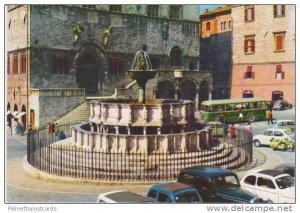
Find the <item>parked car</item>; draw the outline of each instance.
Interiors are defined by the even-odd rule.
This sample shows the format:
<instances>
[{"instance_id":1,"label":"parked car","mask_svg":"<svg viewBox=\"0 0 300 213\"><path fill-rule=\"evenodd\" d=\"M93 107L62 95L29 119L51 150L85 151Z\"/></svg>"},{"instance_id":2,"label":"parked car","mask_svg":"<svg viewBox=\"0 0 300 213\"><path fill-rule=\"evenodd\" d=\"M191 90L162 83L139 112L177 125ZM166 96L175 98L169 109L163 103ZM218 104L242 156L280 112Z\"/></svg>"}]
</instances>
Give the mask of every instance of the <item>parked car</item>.
<instances>
[{"instance_id":1,"label":"parked car","mask_svg":"<svg viewBox=\"0 0 300 213\"><path fill-rule=\"evenodd\" d=\"M154 202L159 203L201 203L204 201L203 200L196 189L188 185L182 183L174 182L166 182L162 183L158 183L152 186L149 190L147 194L147 197L152 199Z\"/></svg>"},{"instance_id":2,"label":"parked car","mask_svg":"<svg viewBox=\"0 0 300 213\"><path fill-rule=\"evenodd\" d=\"M105 193L103 193L98 196L97 203L152 203L154 202L150 199L139 194L124 190L120 190L118 191L113 191Z\"/></svg>"},{"instance_id":3,"label":"parked car","mask_svg":"<svg viewBox=\"0 0 300 213\"><path fill-rule=\"evenodd\" d=\"M194 187L198 190L202 197L205 202L211 202L236 203L260 203L264 202L262 199L251 193L245 190L241 189L240 185L239 180L236 174L229 170L214 166L194 166L192 167L184 168L180 173L178 177L178 182L184 183Z\"/></svg>"},{"instance_id":4,"label":"parked car","mask_svg":"<svg viewBox=\"0 0 300 213\"><path fill-rule=\"evenodd\" d=\"M278 101L274 101L272 104L273 107L271 108L274 110L283 110L290 109L292 108L292 104L290 104L285 100L276 100Z\"/></svg>"},{"instance_id":5,"label":"parked car","mask_svg":"<svg viewBox=\"0 0 300 213\"><path fill-rule=\"evenodd\" d=\"M270 146L271 140L272 139L281 139L288 138L290 141L294 143L295 141L295 135L293 134L289 131L284 129L274 128L268 128L270 129L266 129L263 133L258 134L253 137L253 142L256 147L258 147L262 145L266 145Z\"/></svg>"},{"instance_id":6,"label":"parked car","mask_svg":"<svg viewBox=\"0 0 300 213\"><path fill-rule=\"evenodd\" d=\"M271 128L280 128L288 130L292 132L296 131L295 130L295 122L292 120L278 120L274 122L271 126Z\"/></svg>"},{"instance_id":7,"label":"parked car","mask_svg":"<svg viewBox=\"0 0 300 213\"><path fill-rule=\"evenodd\" d=\"M293 177L295 177L295 164L289 163L284 163L286 164L281 164L274 167L273 170L274 170L286 173Z\"/></svg>"},{"instance_id":8,"label":"parked car","mask_svg":"<svg viewBox=\"0 0 300 213\"><path fill-rule=\"evenodd\" d=\"M258 170L256 171L252 171L247 174L241 181L241 185L243 189L247 190L255 194L263 199L269 199L275 203L295 203L295 182L294 178L287 174L286 173L274 170Z\"/></svg>"}]
</instances>

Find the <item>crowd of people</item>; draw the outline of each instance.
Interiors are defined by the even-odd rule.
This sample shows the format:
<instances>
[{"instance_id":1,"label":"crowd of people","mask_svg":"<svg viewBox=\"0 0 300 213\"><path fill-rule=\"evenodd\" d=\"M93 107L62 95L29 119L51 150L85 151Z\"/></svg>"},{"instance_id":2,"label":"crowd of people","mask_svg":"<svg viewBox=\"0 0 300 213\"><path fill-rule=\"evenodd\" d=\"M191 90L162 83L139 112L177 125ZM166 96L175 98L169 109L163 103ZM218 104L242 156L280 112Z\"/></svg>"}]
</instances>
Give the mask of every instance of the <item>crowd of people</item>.
<instances>
[{"instance_id":1,"label":"crowd of people","mask_svg":"<svg viewBox=\"0 0 300 213\"><path fill-rule=\"evenodd\" d=\"M66 136L63 130L61 130L58 128L56 128L57 124L58 123L49 122L48 125L48 136L55 136L60 140L62 140L66 138Z\"/></svg>"}]
</instances>

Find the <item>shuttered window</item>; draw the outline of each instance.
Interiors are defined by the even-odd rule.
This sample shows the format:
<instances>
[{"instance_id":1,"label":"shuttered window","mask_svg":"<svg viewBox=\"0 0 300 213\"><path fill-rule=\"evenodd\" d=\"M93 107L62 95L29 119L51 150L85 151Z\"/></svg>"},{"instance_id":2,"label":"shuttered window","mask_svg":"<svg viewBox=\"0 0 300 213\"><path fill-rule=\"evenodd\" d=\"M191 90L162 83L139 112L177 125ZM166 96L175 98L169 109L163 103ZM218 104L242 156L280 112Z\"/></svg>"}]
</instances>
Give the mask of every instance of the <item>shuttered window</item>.
<instances>
[{"instance_id":1,"label":"shuttered window","mask_svg":"<svg viewBox=\"0 0 300 213\"><path fill-rule=\"evenodd\" d=\"M255 53L255 36L245 36L244 45L244 51L246 54Z\"/></svg>"},{"instance_id":2,"label":"shuttered window","mask_svg":"<svg viewBox=\"0 0 300 213\"><path fill-rule=\"evenodd\" d=\"M25 52L21 54L21 74L25 74L26 72L26 62L27 64L26 57L26 52Z\"/></svg>"},{"instance_id":3,"label":"shuttered window","mask_svg":"<svg viewBox=\"0 0 300 213\"><path fill-rule=\"evenodd\" d=\"M244 13L244 17L246 22L253 21L254 21L255 17L254 12L254 6L246 6L245 9Z\"/></svg>"},{"instance_id":4,"label":"shuttered window","mask_svg":"<svg viewBox=\"0 0 300 213\"><path fill-rule=\"evenodd\" d=\"M285 78L285 74L283 70L282 69L282 65L281 64L277 64L276 66L276 70L275 79L280 80Z\"/></svg>"},{"instance_id":5,"label":"shuttered window","mask_svg":"<svg viewBox=\"0 0 300 213\"><path fill-rule=\"evenodd\" d=\"M285 15L285 5L274 5L273 8L273 13L274 17L284 17Z\"/></svg>"},{"instance_id":6,"label":"shuttered window","mask_svg":"<svg viewBox=\"0 0 300 213\"><path fill-rule=\"evenodd\" d=\"M285 49L284 43L285 37L285 33L274 33L274 48L275 52L278 51L284 51Z\"/></svg>"},{"instance_id":7,"label":"shuttered window","mask_svg":"<svg viewBox=\"0 0 300 213\"><path fill-rule=\"evenodd\" d=\"M18 54L14 54L13 57L13 74L18 74Z\"/></svg>"},{"instance_id":8,"label":"shuttered window","mask_svg":"<svg viewBox=\"0 0 300 213\"><path fill-rule=\"evenodd\" d=\"M67 56L63 55L55 55L53 58L53 68L55 73L60 74L67 73L68 71L68 60Z\"/></svg>"}]
</instances>

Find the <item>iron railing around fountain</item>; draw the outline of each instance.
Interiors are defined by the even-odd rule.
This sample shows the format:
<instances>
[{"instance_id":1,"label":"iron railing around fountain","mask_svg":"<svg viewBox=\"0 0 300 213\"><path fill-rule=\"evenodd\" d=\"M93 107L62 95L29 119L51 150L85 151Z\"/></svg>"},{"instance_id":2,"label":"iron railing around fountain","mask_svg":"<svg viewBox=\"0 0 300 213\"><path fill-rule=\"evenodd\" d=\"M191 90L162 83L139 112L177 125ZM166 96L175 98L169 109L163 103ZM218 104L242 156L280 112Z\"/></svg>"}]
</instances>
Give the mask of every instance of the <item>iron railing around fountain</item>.
<instances>
[{"instance_id":1,"label":"iron railing around fountain","mask_svg":"<svg viewBox=\"0 0 300 213\"><path fill-rule=\"evenodd\" d=\"M191 166L200 165L214 165L233 170L238 171L248 166L252 161L252 140L249 140L249 135L245 128L238 128L235 140L228 138L223 141L214 139L214 147L207 149L203 149L198 151L172 152L166 153L154 152L150 153L144 152L138 152L134 153L126 152L121 152L115 153L108 151L104 152L100 152L92 150L81 149L71 144L63 144L58 141L58 137L54 135L48 135L47 129L28 133L27 150L27 161L34 167L46 173L65 177L85 179L107 181L145 182L175 180L181 169ZM74 123L62 126L56 126L65 132L66 136L71 136L71 130Z\"/></svg>"}]
</instances>

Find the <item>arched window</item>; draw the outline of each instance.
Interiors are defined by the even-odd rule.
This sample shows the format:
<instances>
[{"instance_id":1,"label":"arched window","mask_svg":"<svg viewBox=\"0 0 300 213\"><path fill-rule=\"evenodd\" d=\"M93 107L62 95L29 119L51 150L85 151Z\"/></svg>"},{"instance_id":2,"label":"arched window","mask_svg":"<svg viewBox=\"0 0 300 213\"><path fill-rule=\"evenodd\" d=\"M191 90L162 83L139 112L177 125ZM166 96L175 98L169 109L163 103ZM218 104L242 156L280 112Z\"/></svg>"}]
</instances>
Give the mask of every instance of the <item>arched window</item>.
<instances>
[{"instance_id":1,"label":"arched window","mask_svg":"<svg viewBox=\"0 0 300 213\"><path fill-rule=\"evenodd\" d=\"M170 53L170 66L173 67L181 67L182 61L181 63L182 58L182 54L181 50L179 46L175 46L171 48Z\"/></svg>"},{"instance_id":2,"label":"arched window","mask_svg":"<svg viewBox=\"0 0 300 213\"><path fill-rule=\"evenodd\" d=\"M253 91L249 90L245 90L244 92L243 90L243 98L253 98L254 96Z\"/></svg>"},{"instance_id":3,"label":"arched window","mask_svg":"<svg viewBox=\"0 0 300 213\"><path fill-rule=\"evenodd\" d=\"M226 21L224 21L223 24L223 30L226 30Z\"/></svg>"},{"instance_id":4,"label":"arched window","mask_svg":"<svg viewBox=\"0 0 300 213\"><path fill-rule=\"evenodd\" d=\"M210 22L207 22L206 25L206 31L210 31L211 27L211 26Z\"/></svg>"},{"instance_id":5,"label":"arched window","mask_svg":"<svg viewBox=\"0 0 300 213\"><path fill-rule=\"evenodd\" d=\"M232 25L231 27L231 21L229 21L228 24L228 29L231 29Z\"/></svg>"}]
</instances>

